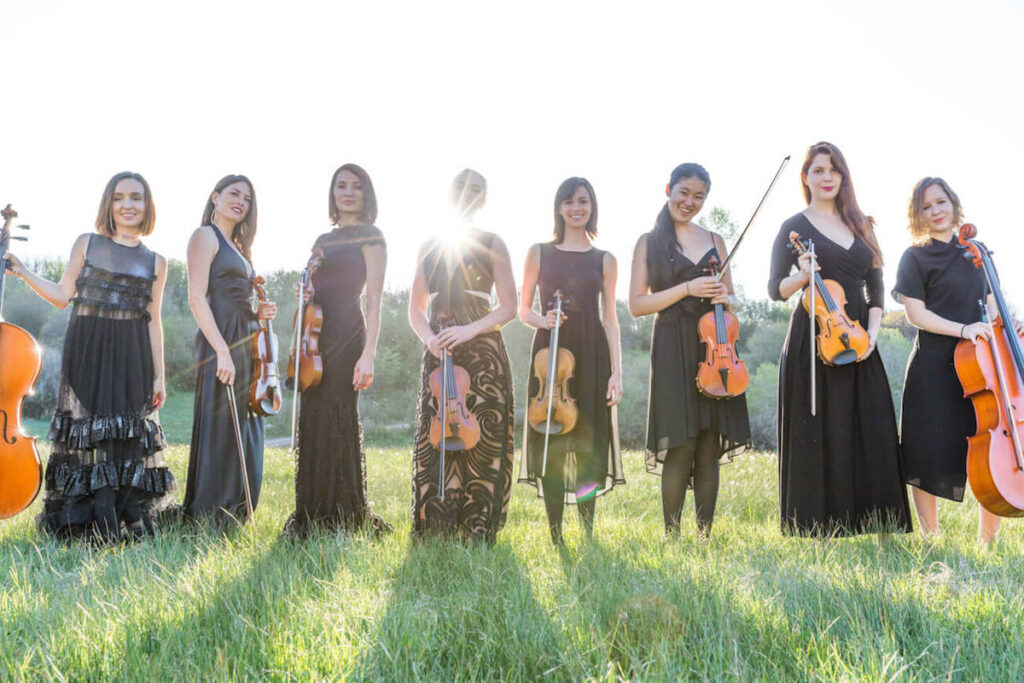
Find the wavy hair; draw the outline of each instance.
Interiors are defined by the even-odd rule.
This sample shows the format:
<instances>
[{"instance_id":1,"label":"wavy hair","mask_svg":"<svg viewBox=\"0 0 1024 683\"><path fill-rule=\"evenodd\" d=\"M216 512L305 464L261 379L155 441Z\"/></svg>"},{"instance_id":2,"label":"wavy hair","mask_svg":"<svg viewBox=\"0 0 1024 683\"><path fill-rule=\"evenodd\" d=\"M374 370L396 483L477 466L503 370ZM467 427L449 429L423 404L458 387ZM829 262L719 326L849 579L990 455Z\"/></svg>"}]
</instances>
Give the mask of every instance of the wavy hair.
<instances>
[{"instance_id":1,"label":"wavy hair","mask_svg":"<svg viewBox=\"0 0 1024 683\"><path fill-rule=\"evenodd\" d=\"M963 222L963 210L959 197L942 177L926 177L917 182L914 187L908 209L908 229L915 244L927 244L931 241L929 223L922 217L925 191L932 186L938 186L948 197L953 207L953 227L955 231Z\"/></svg>"},{"instance_id":2,"label":"wavy hair","mask_svg":"<svg viewBox=\"0 0 1024 683\"><path fill-rule=\"evenodd\" d=\"M213 225L212 220L214 209L212 194L221 192L230 185L237 182L243 182L248 185L251 199L249 211L243 220L239 221L232 230L231 238L240 251L251 264L251 247L254 240L257 228L257 201L254 188L250 180L245 175L233 174L224 177L216 184L209 196L202 215L201 225Z\"/></svg>"}]
</instances>

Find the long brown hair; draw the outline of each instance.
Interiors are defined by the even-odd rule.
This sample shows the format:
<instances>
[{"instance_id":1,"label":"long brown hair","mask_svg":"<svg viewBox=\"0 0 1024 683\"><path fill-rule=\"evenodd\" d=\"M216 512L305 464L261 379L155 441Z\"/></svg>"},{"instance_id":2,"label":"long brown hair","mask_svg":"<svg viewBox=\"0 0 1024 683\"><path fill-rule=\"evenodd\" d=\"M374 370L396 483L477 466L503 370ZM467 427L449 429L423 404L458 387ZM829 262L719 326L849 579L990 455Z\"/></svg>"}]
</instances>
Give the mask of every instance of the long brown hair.
<instances>
[{"instance_id":1,"label":"long brown hair","mask_svg":"<svg viewBox=\"0 0 1024 683\"><path fill-rule=\"evenodd\" d=\"M364 200L363 208L359 219L363 224L373 225L377 218L378 209L376 196L373 184L367 172L361 167L353 163L346 163L338 168L333 174L329 191L329 219L332 224L337 225L340 220L340 212L334 197L334 189L338 176L344 171L348 171L358 178L362 187Z\"/></svg>"},{"instance_id":2,"label":"long brown hair","mask_svg":"<svg viewBox=\"0 0 1024 683\"><path fill-rule=\"evenodd\" d=\"M554 203L554 222L553 235L555 244L560 244L564 241L565 233L565 221L559 211L562 202L572 198L576 191L582 186L589 195L591 206L591 215L585 227L585 234L592 240L597 234L598 205L595 192L589 181L581 177L570 177L561 183L556 192Z\"/></svg>"},{"instance_id":3,"label":"long brown hair","mask_svg":"<svg viewBox=\"0 0 1024 683\"><path fill-rule=\"evenodd\" d=\"M931 241L929 226L922 216L925 192L930 186L937 185L945 192L953 207L953 227L955 231L963 222L963 209L959 198L942 177L924 177L914 187L908 210L908 228L916 245L927 244Z\"/></svg>"},{"instance_id":4,"label":"long brown hair","mask_svg":"<svg viewBox=\"0 0 1024 683\"><path fill-rule=\"evenodd\" d=\"M236 224L233 228L231 238L239 250L251 264L251 247L254 240L257 228L257 203L254 188L251 182L246 176L234 174L226 176L219 181L211 192L203 212L201 225L213 225L212 219L214 208L212 193L220 193L228 186L237 182L243 182L248 185L251 199L249 211L244 219Z\"/></svg>"},{"instance_id":5,"label":"long brown hair","mask_svg":"<svg viewBox=\"0 0 1024 683\"><path fill-rule=\"evenodd\" d=\"M100 202L95 225L97 232L111 236L116 235L116 227L111 212L111 205L114 193L119 182L125 179L132 179L137 181L144 187L144 199L145 215L140 228L140 234L144 236L152 233L155 225L155 207L149 185L143 177L137 173L125 171L114 175L107 184Z\"/></svg>"},{"instance_id":6,"label":"long brown hair","mask_svg":"<svg viewBox=\"0 0 1024 683\"><path fill-rule=\"evenodd\" d=\"M857 202L854 188L848 165L840 150L835 145L822 141L809 147L801 170L801 183L806 203L810 204L811 194L806 182L807 173L815 157L819 154L829 155L834 168L842 178L835 201L836 208L844 224L863 240L873 254L873 265L880 267L883 263L881 250L874 233L874 221L862 212Z\"/></svg>"}]
</instances>

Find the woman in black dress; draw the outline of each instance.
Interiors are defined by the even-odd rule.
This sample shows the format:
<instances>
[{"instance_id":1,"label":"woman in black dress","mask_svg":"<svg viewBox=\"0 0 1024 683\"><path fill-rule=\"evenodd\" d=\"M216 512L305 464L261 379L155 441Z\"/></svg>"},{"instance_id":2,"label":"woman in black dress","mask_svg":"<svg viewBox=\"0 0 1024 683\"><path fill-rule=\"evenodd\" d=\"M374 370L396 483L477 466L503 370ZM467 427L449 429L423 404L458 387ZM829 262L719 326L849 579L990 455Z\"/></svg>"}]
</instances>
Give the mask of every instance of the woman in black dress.
<instances>
[{"instance_id":1,"label":"woman in black dress","mask_svg":"<svg viewBox=\"0 0 1024 683\"><path fill-rule=\"evenodd\" d=\"M559 348L570 351L576 359L573 377L569 382L569 395L575 399L579 417L573 431L549 437L546 471L543 462L545 436L526 423L519 481L537 486L538 495L544 498L552 542L562 545L562 518L565 503L576 504L587 536L592 535L596 497L610 491L615 485L624 484L615 407L622 397L621 348L615 301L617 266L614 256L593 246L592 239L597 233L597 201L589 181L575 177L562 182L556 193L554 204L554 241L532 246L527 254L519 316L522 322L536 329L531 358L548 346L557 315L553 298L557 289L564 295L562 322L559 334ZM527 395L531 401L541 389L531 363ZM542 315L533 310L534 296L539 285Z\"/></svg>"},{"instance_id":2,"label":"woman in black dress","mask_svg":"<svg viewBox=\"0 0 1024 683\"><path fill-rule=\"evenodd\" d=\"M988 307L995 318L995 304L982 269L975 268L958 244L955 233L964 220L959 198L942 178L925 177L915 185L909 207L909 228L914 244L903 253L892 295L904 305L907 319L919 329L907 368L903 395L900 430L905 482L910 484L918 521L925 535L938 534L937 497L962 502L966 480L967 437L977 433L973 404L965 396L952 362L955 349L960 339L985 340L990 337L989 327L982 322L979 301L988 299ZM985 544L995 540L1001 519L979 505L978 539Z\"/></svg>"},{"instance_id":3,"label":"woman in black dress","mask_svg":"<svg viewBox=\"0 0 1024 683\"><path fill-rule=\"evenodd\" d=\"M54 445L45 471L43 511L36 520L41 529L62 538L80 538L102 543L154 534L156 514L172 502L176 484L162 457L165 443L157 412L165 398L161 304L167 269L166 259L148 249L140 240L154 230L155 210L149 186L140 174L125 172L113 176L104 191L96 221L96 233L81 235L76 241L60 282L55 284L26 268L14 254L8 253L8 267L44 299L61 309L73 304L65 340L57 404L48 436Z\"/></svg>"},{"instance_id":4,"label":"woman in black dress","mask_svg":"<svg viewBox=\"0 0 1024 683\"><path fill-rule=\"evenodd\" d=\"M426 347L423 356L413 459L413 511L412 532L416 537L429 532L450 533L464 539L493 544L506 519L513 473L513 381L500 329L516 315L516 290L506 247L497 235L473 228L450 231L444 240L429 241L420 250L409 306L409 323ZM429 378L443 352L448 352L454 364L467 370L471 383L465 405L480 425L480 440L474 448L445 453L444 500L438 495L440 452L429 440L430 425L439 408L432 398ZM454 178L451 200L468 225L486 200L486 180L478 173L467 169ZM490 308L492 287L497 291L498 306Z\"/></svg>"},{"instance_id":5,"label":"woman in black dress","mask_svg":"<svg viewBox=\"0 0 1024 683\"><path fill-rule=\"evenodd\" d=\"M633 316L657 314L652 337L646 456L648 472L661 475L663 512L666 534L677 537L687 486L693 485L698 535L706 537L711 531L719 487L719 468L722 458L730 458L749 444L750 432L745 396L722 399L707 398L697 390L695 379L698 366L704 355L698 332L698 319L719 303L731 308L736 303L728 270L719 281L707 274L708 262L713 255L721 265L728 256L723 238L695 223L710 188L710 176L699 164L687 163L673 169L666 191L668 199L658 216L653 230L639 238L634 252L628 305Z\"/></svg>"},{"instance_id":6,"label":"woman in black dress","mask_svg":"<svg viewBox=\"0 0 1024 683\"><path fill-rule=\"evenodd\" d=\"M368 520L374 533L391 532L390 526L367 508L366 471L361 419L358 410L358 391L371 387L379 331L386 258L385 242L381 231L373 225L377 215L377 202L372 182L365 170L354 164L346 164L334 171L329 192L329 218L336 228L318 237L312 249L323 252L323 259L312 278L310 300L323 309L323 327L318 339L323 366L320 383L302 393L296 464L296 508L286 525L286 531L303 537L314 522L335 529L357 530ZM366 288L366 316L365 321L359 299Z\"/></svg>"},{"instance_id":7,"label":"woman in black dress","mask_svg":"<svg viewBox=\"0 0 1024 683\"><path fill-rule=\"evenodd\" d=\"M870 346L856 362L845 366L826 366L815 353L817 414L810 415L810 369L809 318L801 304L795 307L780 362L778 414L781 524L786 533L818 536L911 530L910 514L899 456L895 416L885 369L875 347L883 310L882 258L870 220L859 210L846 161L836 146L822 142L809 147L800 176L808 208L784 222L773 246L768 293L773 300L786 300L803 289L810 279L810 259L807 253L798 259L788 247L791 231L813 241L821 277L837 281L845 290L847 315L865 328Z\"/></svg>"},{"instance_id":8,"label":"woman in black dress","mask_svg":"<svg viewBox=\"0 0 1024 683\"><path fill-rule=\"evenodd\" d=\"M195 340L195 357L197 368L193 424L187 486L183 507L184 515L194 518L209 518L218 524L246 520L247 514L242 475L227 391L234 391L253 509L257 506L262 478L264 435L262 418L249 410L248 392L251 380L251 337L258 327L257 320L272 320L277 311L273 302L261 303L255 315L252 306L252 282L254 275L250 253L257 226L257 204L251 182L243 175L229 175L219 181L212 192L203 213L201 226L191 236L187 251L189 303L199 328Z\"/></svg>"}]
</instances>

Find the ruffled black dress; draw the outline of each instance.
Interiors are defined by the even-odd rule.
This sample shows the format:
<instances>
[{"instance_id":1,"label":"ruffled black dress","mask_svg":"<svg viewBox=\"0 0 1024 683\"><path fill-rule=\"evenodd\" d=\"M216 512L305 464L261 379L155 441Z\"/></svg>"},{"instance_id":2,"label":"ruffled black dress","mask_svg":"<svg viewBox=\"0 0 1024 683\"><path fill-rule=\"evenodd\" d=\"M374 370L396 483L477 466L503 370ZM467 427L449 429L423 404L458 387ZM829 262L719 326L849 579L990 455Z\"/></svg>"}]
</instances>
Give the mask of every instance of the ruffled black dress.
<instances>
[{"instance_id":1,"label":"ruffled black dress","mask_svg":"<svg viewBox=\"0 0 1024 683\"><path fill-rule=\"evenodd\" d=\"M577 498L589 498L606 493L615 486L625 484L619 445L616 410L608 405L606 396L611 370L609 346L600 317L599 303L604 280L603 265L605 252L595 248L582 252L563 251L551 243L540 244L540 264L538 281L542 311L546 312L553 304L555 291L560 289L565 298L563 309L567 317L559 332L559 346L572 352L575 358L574 376L569 381L569 393L575 399L579 417L575 428L567 434L549 437L547 475L560 473L563 479L566 503L575 503ZM518 482L537 486L539 496L543 496L543 487L537 485L543 464L544 436L526 423L524 439L524 450ZM534 336L531 358L541 349L550 346L550 330L538 329ZM539 393L539 385L531 364L528 382L528 400Z\"/></svg>"},{"instance_id":2,"label":"ruffled black dress","mask_svg":"<svg viewBox=\"0 0 1024 683\"><path fill-rule=\"evenodd\" d=\"M977 432L973 403L965 397L953 363L953 356L959 338L919 330L907 365L902 403L900 434L905 482L937 496L957 501L963 501L966 479L967 437ZM962 324L970 324L982 320L978 300L985 301L988 288L983 270L973 266L955 240L948 243L934 240L927 245L910 247L903 253L892 295L901 304L904 296L924 301L927 309L944 318Z\"/></svg>"},{"instance_id":3,"label":"ruffled black dress","mask_svg":"<svg viewBox=\"0 0 1024 683\"><path fill-rule=\"evenodd\" d=\"M154 369L147 307L152 299L156 255L143 245L133 247L117 244L106 236L95 234L90 237L65 338L58 399L48 436L54 446L45 471L45 489L43 511L36 520L41 528L60 537L86 537L105 542L154 533L156 513L172 502L176 484L163 459L165 440L153 402Z\"/></svg>"},{"instance_id":4,"label":"ruffled black dress","mask_svg":"<svg viewBox=\"0 0 1024 683\"><path fill-rule=\"evenodd\" d=\"M841 367L825 366L815 353L817 414L810 415L810 363L809 318L802 305L797 304L792 314L786 342L780 361L778 415L781 524L784 532L805 535L846 535L879 531L911 531L911 520L900 457L894 408L884 367L877 349L862 361ZM847 250L818 231L801 213L784 222L774 244L768 288L771 299L780 300L779 283L795 268L797 257L788 248L790 231L813 240L822 278L835 280L845 289L847 315L867 329L869 307L883 307L884 293L881 268L874 266L871 250L858 236Z\"/></svg>"}]
</instances>

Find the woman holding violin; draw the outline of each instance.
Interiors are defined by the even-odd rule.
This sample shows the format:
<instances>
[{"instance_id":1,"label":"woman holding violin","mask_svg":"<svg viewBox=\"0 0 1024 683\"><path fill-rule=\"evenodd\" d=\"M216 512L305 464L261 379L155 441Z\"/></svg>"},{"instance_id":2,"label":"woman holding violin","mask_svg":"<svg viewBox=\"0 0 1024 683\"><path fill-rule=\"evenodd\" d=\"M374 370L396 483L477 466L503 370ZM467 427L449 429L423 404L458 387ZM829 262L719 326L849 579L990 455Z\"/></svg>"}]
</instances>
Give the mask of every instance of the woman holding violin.
<instances>
[{"instance_id":1,"label":"woman holding violin","mask_svg":"<svg viewBox=\"0 0 1024 683\"><path fill-rule=\"evenodd\" d=\"M135 539L155 533L157 512L172 502L176 487L173 475L166 467L162 452L166 445L157 412L165 398L161 305L167 269L166 259L145 247L141 238L153 232L155 209L149 186L141 175L124 171L111 178L104 191L96 221L96 232L78 237L60 282L54 283L29 270L14 254L8 253L8 268L45 300L61 309L73 304L65 339L57 403L48 436L54 445L45 472L44 508L37 521L40 528L61 538L79 538L99 543Z\"/></svg>"},{"instance_id":2,"label":"woman holding violin","mask_svg":"<svg viewBox=\"0 0 1024 683\"><path fill-rule=\"evenodd\" d=\"M560 184L554 199L554 240L532 246L527 253L519 318L535 330L528 387L530 396L519 482L533 484L544 499L552 542L561 546L564 504L576 504L587 536L592 536L596 498L624 482L615 408L622 396L621 347L615 303L617 267L615 256L592 245L597 232L598 204L591 184L585 178L573 177ZM557 420L548 419L547 403L563 402L568 413ZM534 296L539 286L542 315L533 310ZM550 354L557 358L551 378Z\"/></svg>"},{"instance_id":3,"label":"woman holding violin","mask_svg":"<svg viewBox=\"0 0 1024 683\"><path fill-rule=\"evenodd\" d=\"M918 521L924 535L938 534L937 498L962 502L967 478L967 438L977 431L974 407L965 396L954 365L954 352L960 339L985 341L992 337L988 325L983 322L978 301L985 301L994 320L996 307L983 270L973 265L957 242L957 232L963 222L963 212L959 197L942 178L926 177L915 185L909 207L909 229L914 244L901 257L893 298L905 306L906 317L919 331L907 366L900 426L905 483L910 484ZM979 505L978 541L988 543L996 538L1001 518Z\"/></svg>"},{"instance_id":4,"label":"woman holding violin","mask_svg":"<svg viewBox=\"0 0 1024 683\"><path fill-rule=\"evenodd\" d=\"M468 169L455 176L449 198L467 229L450 231L444 240L431 240L420 249L409 306L409 323L426 347L423 358L413 459L413 535L419 536L429 532L449 533L468 540L493 544L506 519L513 474L513 381L500 329L516 315L515 284L505 243L495 234L469 227L486 199L486 180L478 173ZM496 288L498 305L491 309L491 289Z\"/></svg>"},{"instance_id":5,"label":"woman holding violin","mask_svg":"<svg viewBox=\"0 0 1024 683\"><path fill-rule=\"evenodd\" d=\"M317 262L307 293L307 304L318 305L323 315L318 344L322 370L319 382L302 392L297 443L296 472L296 509L286 524L286 532L304 537L314 523L331 529L358 530L366 521L375 535L393 530L384 520L368 509L365 475L366 466L358 404L359 391L371 387L381 316L381 307L386 261L386 247L382 232L373 225L377 216L377 201L372 181L364 169L352 163L339 167L332 176L329 192L329 218L335 228L317 238L312 248ZM366 317L360 305L360 295L366 290Z\"/></svg>"},{"instance_id":6,"label":"woman holding violin","mask_svg":"<svg viewBox=\"0 0 1024 683\"><path fill-rule=\"evenodd\" d=\"M246 520L250 503L254 509L258 501L262 477L264 434L262 417L250 410L247 398L252 380L252 335L259 330L258 320L272 320L276 313L276 304L262 301L254 314L252 304L254 273L250 252L257 229L257 203L251 182L243 175L227 175L216 184L204 208L201 224L189 239L187 255L189 303L199 328L194 342L197 372L187 488L182 512L190 518L208 518L219 524ZM239 446L246 466L240 465Z\"/></svg>"},{"instance_id":7,"label":"woman holding violin","mask_svg":"<svg viewBox=\"0 0 1024 683\"><path fill-rule=\"evenodd\" d=\"M695 222L710 189L710 176L702 166L689 162L674 168L665 191L668 199L658 215L653 229L638 239L634 253L628 305L633 316L656 314L652 338L646 453L647 471L661 475L663 515L667 535L679 536L681 514L688 486L694 489L697 532L703 538L710 533L718 495L720 461L734 456L750 443L750 429L743 387L731 385L727 378L724 383L731 395L715 399L699 391L696 381L699 363L704 356L698 322L718 305L731 309L736 303L728 270L720 280L710 274L711 262L723 263L728 254L722 237Z\"/></svg>"},{"instance_id":8,"label":"woman holding violin","mask_svg":"<svg viewBox=\"0 0 1024 683\"><path fill-rule=\"evenodd\" d=\"M786 300L804 289L804 304L795 307L780 362L778 415L781 523L785 533L822 536L911 530L910 514L899 456L895 416L885 369L875 347L883 310L882 256L870 221L859 208L846 160L836 146L824 141L809 147L800 173L807 209L784 222L773 247L768 293L773 300ZM813 293L816 339L810 343L811 320L806 309Z\"/></svg>"}]
</instances>

